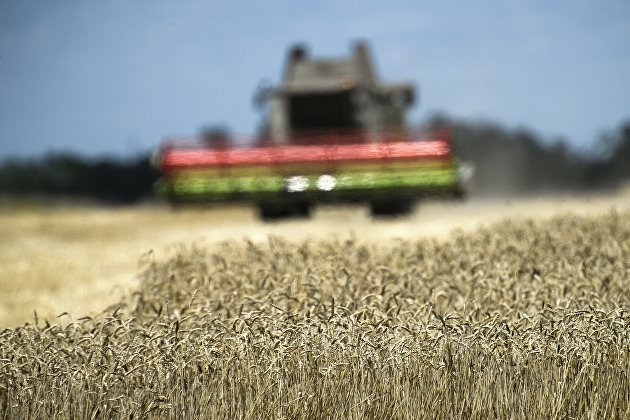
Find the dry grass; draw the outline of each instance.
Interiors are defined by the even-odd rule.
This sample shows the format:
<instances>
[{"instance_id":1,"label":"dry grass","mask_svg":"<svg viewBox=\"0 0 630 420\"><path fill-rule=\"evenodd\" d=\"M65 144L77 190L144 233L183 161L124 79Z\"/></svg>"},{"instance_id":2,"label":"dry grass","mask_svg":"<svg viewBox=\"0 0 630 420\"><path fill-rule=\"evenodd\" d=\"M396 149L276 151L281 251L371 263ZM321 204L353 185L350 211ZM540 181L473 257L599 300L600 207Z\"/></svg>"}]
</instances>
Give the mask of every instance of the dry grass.
<instances>
[{"instance_id":1,"label":"dry grass","mask_svg":"<svg viewBox=\"0 0 630 420\"><path fill-rule=\"evenodd\" d=\"M545 221L507 221L471 233L462 231L441 242L434 239L402 240L380 244L360 239L295 241L271 237L266 242L236 241L210 246L183 246L168 258L144 255L139 288L106 311L90 318L68 319L61 327L36 318L27 326L0 331L0 414L13 418L455 418L630 418L630 211L610 212L602 216L565 215Z\"/></svg>"}]
</instances>

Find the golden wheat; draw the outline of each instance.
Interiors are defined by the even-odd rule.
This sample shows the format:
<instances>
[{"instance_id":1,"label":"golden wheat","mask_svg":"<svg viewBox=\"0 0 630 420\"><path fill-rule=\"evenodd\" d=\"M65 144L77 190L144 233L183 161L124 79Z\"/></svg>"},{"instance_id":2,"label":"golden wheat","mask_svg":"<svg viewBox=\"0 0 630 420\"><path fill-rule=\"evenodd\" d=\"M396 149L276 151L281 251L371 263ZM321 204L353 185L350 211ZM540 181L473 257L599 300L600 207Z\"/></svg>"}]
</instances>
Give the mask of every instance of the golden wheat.
<instances>
[{"instance_id":1,"label":"golden wheat","mask_svg":"<svg viewBox=\"0 0 630 420\"><path fill-rule=\"evenodd\" d=\"M11 418L561 418L630 418L630 212L610 213L602 217L562 216L543 222L506 222L472 233L456 232L446 243L428 239L384 245L350 240L292 242L272 235L267 243L229 242L213 247L184 246L168 260L155 261L150 253L143 258L142 279L138 291L97 316L74 319L63 313L64 324L37 319L22 327L0 331L0 415Z\"/></svg>"}]
</instances>

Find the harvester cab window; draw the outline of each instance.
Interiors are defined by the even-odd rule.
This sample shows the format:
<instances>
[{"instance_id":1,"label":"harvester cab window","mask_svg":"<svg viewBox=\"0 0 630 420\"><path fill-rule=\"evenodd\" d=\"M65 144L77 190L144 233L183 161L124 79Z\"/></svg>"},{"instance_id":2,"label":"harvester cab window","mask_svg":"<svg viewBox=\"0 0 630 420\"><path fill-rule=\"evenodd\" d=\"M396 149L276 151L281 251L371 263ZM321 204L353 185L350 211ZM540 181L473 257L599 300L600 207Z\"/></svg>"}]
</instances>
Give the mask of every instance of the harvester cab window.
<instances>
[{"instance_id":1,"label":"harvester cab window","mask_svg":"<svg viewBox=\"0 0 630 420\"><path fill-rule=\"evenodd\" d=\"M307 94L296 94L292 95L288 98L289 118L290 128L293 133L337 131L346 131L359 128L355 115L356 111L349 91L341 91L343 92Z\"/></svg>"}]
</instances>

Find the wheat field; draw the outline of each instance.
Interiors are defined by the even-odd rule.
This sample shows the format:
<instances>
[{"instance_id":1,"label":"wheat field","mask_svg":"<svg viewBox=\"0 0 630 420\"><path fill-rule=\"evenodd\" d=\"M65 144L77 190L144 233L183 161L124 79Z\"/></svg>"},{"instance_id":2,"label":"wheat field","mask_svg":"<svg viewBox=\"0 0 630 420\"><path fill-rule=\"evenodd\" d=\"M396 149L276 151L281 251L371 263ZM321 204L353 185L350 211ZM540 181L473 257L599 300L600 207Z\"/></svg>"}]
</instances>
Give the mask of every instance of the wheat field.
<instances>
[{"instance_id":1,"label":"wheat field","mask_svg":"<svg viewBox=\"0 0 630 420\"><path fill-rule=\"evenodd\" d=\"M291 235L292 231L314 222L289 222L260 230L261 238L183 242L166 252L147 252L139 260L136 279L106 309L85 314L60 313L50 320L32 313L26 325L0 330L0 415L9 418L560 418L630 418L630 210L618 204L613 210L567 211L546 218L544 212L493 220L485 224L466 223L439 235L419 235L417 230L395 238L357 232L343 236ZM423 216L414 215L408 221L366 222L368 227L392 231L418 222ZM191 231L203 223L190 221Z\"/></svg>"},{"instance_id":2,"label":"wheat field","mask_svg":"<svg viewBox=\"0 0 630 420\"><path fill-rule=\"evenodd\" d=\"M547 218L566 213L598 216L614 208L621 212L630 208L630 193L612 196L574 196L473 200L465 202L422 202L415 213L406 218L371 220L365 207L318 207L312 220L288 220L275 223L260 223L253 208L241 206L194 207L174 210L160 206L144 206L108 208L45 203L13 204L0 201L0 327L14 327L32 320L35 309L42 318L54 319L64 311L76 316L95 314L138 288L138 261L143 254L150 252L159 260L170 256L177 245L195 243L212 245L228 239L265 242L270 234L296 241L354 237L365 242L393 243L398 239L411 240L428 237L446 240L454 229L470 232L505 219Z\"/></svg>"}]
</instances>

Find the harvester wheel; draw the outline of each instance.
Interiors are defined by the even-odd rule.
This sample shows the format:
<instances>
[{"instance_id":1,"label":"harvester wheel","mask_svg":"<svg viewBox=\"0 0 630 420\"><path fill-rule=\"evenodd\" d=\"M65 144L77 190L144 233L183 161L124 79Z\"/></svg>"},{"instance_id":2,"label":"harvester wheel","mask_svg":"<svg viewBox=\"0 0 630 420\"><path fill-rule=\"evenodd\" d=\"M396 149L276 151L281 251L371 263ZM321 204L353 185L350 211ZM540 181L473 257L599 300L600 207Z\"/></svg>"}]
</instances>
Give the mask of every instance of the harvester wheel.
<instances>
[{"instance_id":1,"label":"harvester wheel","mask_svg":"<svg viewBox=\"0 0 630 420\"><path fill-rule=\"evenodd\" d=\"M310 213L311 207L309 202L299 202L297 203L259 203L258 206L260 218L267 221L295 217L306 218L310 217Z\"/></svg>"},{"instance_id":2,"label":"harvester wheel","mask_svg":"<svg viewBox=\"0 0 630 420\"><path fill-rule=\"evenodd\" d=\"M372 217L395 216L400 216L409 214L412 211L413 203L411 199L398 198L397 199L381 200L370 202L370 213Z\"/></svg>"}]
</instances>

